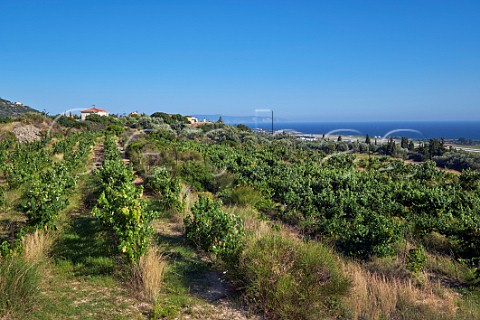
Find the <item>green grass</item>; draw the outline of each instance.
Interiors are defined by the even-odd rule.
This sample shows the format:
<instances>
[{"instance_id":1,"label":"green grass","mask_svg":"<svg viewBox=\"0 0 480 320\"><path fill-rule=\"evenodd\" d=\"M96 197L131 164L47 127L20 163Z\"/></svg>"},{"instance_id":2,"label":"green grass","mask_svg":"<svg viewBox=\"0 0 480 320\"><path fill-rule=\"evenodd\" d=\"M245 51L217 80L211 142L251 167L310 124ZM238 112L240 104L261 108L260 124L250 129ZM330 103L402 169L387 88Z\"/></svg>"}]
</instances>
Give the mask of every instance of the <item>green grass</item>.
<instances>
[{"instance_id":1,"label":"green grass","mask_svg":"<svg viewBox=\"0 0 480 320\"><path fill-rule=\"evenodd\" d=\"M462 295L462 300L460 303L460 308L463 310L458 318L469 319L473 319L480 314L480 289L477 284L477 286L472 286L467 288L463 288L457 291Z\"/></svg>"},{"instance_id":2,"label":"green grass","mask_svg":"<svg viewBox=\"0 0 480 320\"><path fill-rule=\"evenodd\" d=\"M201 302L193 296L190 290L193 283L197 283L203 280L202 274L208 270L207 263L200 260L197 255L196 251L185 243L183 234L174 235L162 233L156 234L156 243L162 248L163 254L165 254L169 263L164 279L165 282L163 290L163 294L156 304L153 311L155 318L165 317L169 319L174 318L181 313L188 313L188 310L192 304Z\"/></svg>"},{"instance_id":3,"label":"green grass","mask_svg":"<svg viewBox=\"0 0 480 320\"><path fill-rule=\"evenodd\" d=\"M52 254L56 262L57 266L70 265L67 269L73 276L82 276L91 277L105 275L112 275L114 270L114 258L117 254L113 239L110 235L104 232L100 221L92 217L86 216L79 216L73 218L70 225L66 227L64 233L52 250Z\"/></svg>"},{"instance_id":4,"label":"green grass","mask_svg":"<svg viewBox=\"0 0 480 320\"><path fill-rule=\"evenodd\" d=\"M40 273L39 266L34 264L29 263L19 256L11 256L13 257L0 258L0 315L5 314L15 314L21 311L29 311L38 297L40 277Z\"/></svg>"}]
</instances>

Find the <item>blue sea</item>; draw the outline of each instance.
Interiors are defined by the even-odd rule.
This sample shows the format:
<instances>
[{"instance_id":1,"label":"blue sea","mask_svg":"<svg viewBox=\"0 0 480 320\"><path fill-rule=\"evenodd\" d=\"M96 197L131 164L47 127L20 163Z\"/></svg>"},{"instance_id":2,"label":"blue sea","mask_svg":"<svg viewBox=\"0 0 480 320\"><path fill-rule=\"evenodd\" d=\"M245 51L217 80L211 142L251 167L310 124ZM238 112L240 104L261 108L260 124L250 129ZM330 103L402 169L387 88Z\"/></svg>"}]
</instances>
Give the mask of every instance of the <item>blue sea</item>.
<instances>
[{"instance_id":1,"label":"blue sea","mask_svg":"<svg viewBox=\"0 0 480 320\"><path fill-rule=\"evenodd\" d=\"M406 137L416 139L424 139L437 138L456 139L460 138L473 139L480 139L480 121L395 121L382 121L380 122L274 122L274 130L294 130L306 134L330 134L335 136L342 135L364 135L368 134L372 137L376 136L381 137ZM263 122L245 124L252 128L259 128L270 131L271 129L271 123Z\"/></svg>"}]
</instances>

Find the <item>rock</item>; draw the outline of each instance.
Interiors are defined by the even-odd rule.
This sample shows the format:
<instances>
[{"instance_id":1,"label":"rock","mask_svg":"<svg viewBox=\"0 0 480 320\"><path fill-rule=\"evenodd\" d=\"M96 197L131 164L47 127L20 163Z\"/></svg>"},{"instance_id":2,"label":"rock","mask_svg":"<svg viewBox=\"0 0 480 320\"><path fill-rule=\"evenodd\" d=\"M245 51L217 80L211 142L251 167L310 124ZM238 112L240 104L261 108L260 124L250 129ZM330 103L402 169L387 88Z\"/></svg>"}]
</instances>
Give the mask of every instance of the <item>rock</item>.
<instances>
[{"instance_id":1,"label":"rock","mask_svg":"<svg viewBox=\"0 0 480 320\"><path fill-rule=\"evenodd\" d=\"M41 139L41 137L40 133L42 131L36 127L32 125L27 125L23 126L19 125L13 129L13 132L20 143L26 142L30 142Z\"/></svg>"}]
</instances>

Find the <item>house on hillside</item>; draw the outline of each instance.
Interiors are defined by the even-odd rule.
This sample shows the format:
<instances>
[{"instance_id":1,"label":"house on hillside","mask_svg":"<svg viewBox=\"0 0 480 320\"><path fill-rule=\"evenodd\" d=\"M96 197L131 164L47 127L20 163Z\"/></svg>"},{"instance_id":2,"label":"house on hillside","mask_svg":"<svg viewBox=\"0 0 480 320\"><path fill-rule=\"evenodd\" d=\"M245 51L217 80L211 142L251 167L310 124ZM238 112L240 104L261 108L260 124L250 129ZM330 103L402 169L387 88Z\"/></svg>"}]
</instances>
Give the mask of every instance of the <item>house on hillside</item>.
<instances>
[{"instance_id":1,"label":"house on hillside","mask_svg":"<svg viewBox=\"0 0 480 320\"><path fill-rule=\"evenodd\" d=\"M109 114L110 113L106 110L94 107L92 108L91 108L83 110L80 111L81 115L81 120L84 121L88 115L95 114L99 115L100 116L108 116Z\"/></svg>"},{"instance_id":2,"label":"house on hillside","mask_svg":"<svg viewBox=\"0 0 480 320\"><path fill-rule=\"evenodd\" d=\"M188 116L187 119L190 123L191 124L197 123L198 121L198 119L194 117L190 116Z\"/></svg>"},{"instance_id":3,"label":"house on hillside","mask_svg":"<svg viewBox=\"0 0 480 320\"><path fill-rule=\"evenodd\" d=\"M137 116L141 116L140 113L139 113L135 111L130 113L129 112L128 117Z\"/></svg>"}]
</instances>

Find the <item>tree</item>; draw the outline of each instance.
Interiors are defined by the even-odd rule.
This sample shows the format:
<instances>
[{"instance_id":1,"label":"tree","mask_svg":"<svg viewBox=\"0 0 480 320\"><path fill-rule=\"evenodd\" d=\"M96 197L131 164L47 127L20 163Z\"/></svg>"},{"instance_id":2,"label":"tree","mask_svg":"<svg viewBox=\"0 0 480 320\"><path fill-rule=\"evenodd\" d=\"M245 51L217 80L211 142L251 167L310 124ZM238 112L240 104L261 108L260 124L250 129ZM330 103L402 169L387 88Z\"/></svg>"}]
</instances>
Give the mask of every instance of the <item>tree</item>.
<instances>
[{"instance_id":1,"label":"tree","mask_svg":"<svg viewBox=\"0 0 480 320\"><path fill-rule=\"evenodd\" d=\"M428 147L428 151L430 158L434 157L435 156L439 156L443 155L444 151L444 144L443 139L441 140L435 139L431 139L429 142Z\"/></svg>"},{"instance_id":2,"label":"tree","mask_svg":"<svg viewBox=\"0 0 480 320\"><path fill-rule=\"evenodd\" d=\"M396 157L397 153L397 149L395 141L393 138L390 138L388 144L386 145L385 154L388 155L395 157Z\"/></svg>"},{"instance_id":3,"label":"tree","mask_svg":"<svg viewBox=\"0 0 480 320\"><path fill-rule=\"evenodd\" d=\"M401 147L405 149L408 148L409 143L409 139L406 137L402 137L401 140Z\"/></svg>"},{"instance_id":4,"label":"tree","mask_svg":"<svg viewBox=\"0 0 480 320\"><path fill-rule=\"evenodd\" d=\"M339 135L337 141L340 142L342 141L342 137L340 136Z\"/></svg>"},{"instance_id":5,"label":"tree","mask_svg":"<svg viewBox=\"0 0 480 320\"><path fill-rule=\"evenodd\" d=\"M236 127L241 131L251 132L251 129L247 126L243 124L238 124Z\"/></svg>"},{"instance_id":6,"label":"tree","mask_svg":"<svg viewBox=\"0 0 480 320\"><path fill-rule=\"evenodd\" d=\"M223 124L223 121L222 116L220 116L217 122L217 123L222 124Z\"/></svg>"},{"instance_id":7,"label":"tree","mask_svg":"<svg viewBox=\"0 0 480 320\"><path fill-rule=\"evenodd\" d=\"M366 136L365 143L369 145L371 144L371 140L368 134Z\"/></svg>"},{"instance_id":8,"label":"tree","mask_svg":"<svg viewBox=\"0 0 480 320\"><path fill-rule=\"evenodd\" d=\"M414 142L412 141L410 141L408 145L408 150L410 151L414 151L415 147Z\"/></svg>"}]
</instances>

